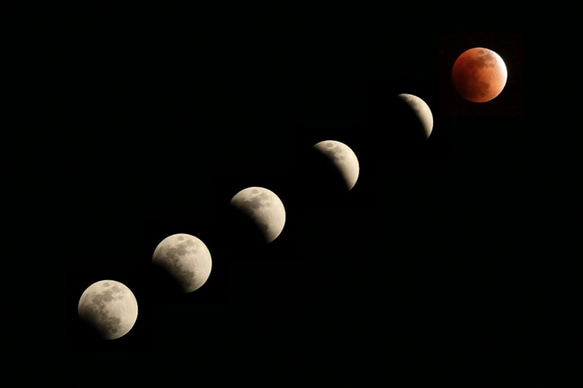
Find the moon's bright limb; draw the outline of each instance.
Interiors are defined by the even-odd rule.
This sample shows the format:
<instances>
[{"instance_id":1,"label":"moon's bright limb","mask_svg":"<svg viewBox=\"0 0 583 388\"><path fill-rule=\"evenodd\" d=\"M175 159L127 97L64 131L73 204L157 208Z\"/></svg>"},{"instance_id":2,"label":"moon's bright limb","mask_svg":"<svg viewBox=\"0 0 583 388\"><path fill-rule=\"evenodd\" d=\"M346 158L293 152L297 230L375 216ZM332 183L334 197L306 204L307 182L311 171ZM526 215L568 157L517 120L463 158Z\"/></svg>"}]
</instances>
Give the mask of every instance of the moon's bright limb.
<instances>
[{"instance_id":1,"label":"moon's bright limb","mask_svg":"<svg viewBox=\"0 0 583 388\"><path fill-rule=\"evenodd\" d=\"M152 259L154 264L158 265L169 273L178 283L184 293L192 292L200 288L206 282L210 275L212 266L212 261L210 252L205 244L198 238L189 234L179 233L167 237L160 242L154 251Z\"/></svg>"},{"instance_id":2,"label":"moon's bright limb","mask_svg":"<svg viewBox=\"0 0 583 388\"><path fill-rule=\"evenodd\" d=\"M352 149L345 144L341 142L333 140L325 140L315 144L313 147L327 157L339 171L345 183L347 190L351 190L357 182L360 169L358 159Z\"/></svg>"},{"instance_id":3,"label":"moon's bright limb","mask_svg":"<svg viewBox=\"0 0 583 388\"><path fill-rule=\"evenodd\" d=\"M87 288L81 296L78 305L78 314L81 320L93 328L101 338L110 340L120 338L129 332L137 321L138 307L137 301L132 291L122 283L112 280L103 280L94 283Z\"/></svg>"},{"instance_id":4,"label":"moon's bright limb","mask_svg":"<svg viewBox=\"0 0 583 388\"><path fill-rule=\"evenodd\" d=\"M416 116L419 120L421 124L423 131L423 136L426 140L431 135L433 127L433 116L431 110L425 101L419 97L411 94L403 93L397 96L402 100L414 111Z\"/></svg>"},{"instance_id":5,"label":"moon's bright limb","mask_svg":"<svg viewBox=\"0 0 583 388\"><path fill-rule=\"evenodd\" d=\"M240 191L231 199L230 204L239 210L251 219L257 226L267 243L271 242L277 238L283 230L286 219L286 214L284 206L281 200L275 193L268 189L254 186L246 188Z\"/></svg>"},{"instance_id":6,"label":"moon's bright limb","mask_svg":"<svg viewBox=\"0 0 583 388\"><path fill-rule=\"evenodd\" d=\"M495 98L501 93L505 86L507 79L507 68L502 58L495 52L489 49L481 47L476 47L467 50L460 55L456 60L452 69L452 81L456 89L464 99L474 102L480 103L489 101Z\"/></svg>"}]
</instances>

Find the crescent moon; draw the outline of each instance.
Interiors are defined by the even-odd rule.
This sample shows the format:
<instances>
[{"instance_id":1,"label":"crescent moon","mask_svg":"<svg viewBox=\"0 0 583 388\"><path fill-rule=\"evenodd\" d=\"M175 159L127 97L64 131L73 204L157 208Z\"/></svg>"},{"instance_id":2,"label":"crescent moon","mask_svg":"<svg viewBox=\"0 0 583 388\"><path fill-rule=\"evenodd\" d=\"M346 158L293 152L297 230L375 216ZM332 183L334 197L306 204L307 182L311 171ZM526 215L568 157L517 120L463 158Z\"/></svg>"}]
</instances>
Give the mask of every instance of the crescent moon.
<instances>
[{"instance_id":1,"label":"crescent moon","mask_svg":"<svg viewBox=\"0 0 583 388\"><path fill-rule=\"evenodd\" d=\"M421 129L420 137L425 140L430 137L433 127L433 116L431 110L425 101L419 97L411 94L403 93L396 96L408 105L412 110L419 121Z\"/></svg>"},{"instance_id":2,"label":"crescent moon","mask_svg":"<svg viewBox=\"0 0 583 388\"><path fill-rule=\"evenodd\" d=\"M358 179L360 170L358 158L351 148L341 142L334 140L325 140L315 144L313 148L327 157L336 168L341 175L348 191L350 191L355 185Z\"/></svg>"}]
</instances>

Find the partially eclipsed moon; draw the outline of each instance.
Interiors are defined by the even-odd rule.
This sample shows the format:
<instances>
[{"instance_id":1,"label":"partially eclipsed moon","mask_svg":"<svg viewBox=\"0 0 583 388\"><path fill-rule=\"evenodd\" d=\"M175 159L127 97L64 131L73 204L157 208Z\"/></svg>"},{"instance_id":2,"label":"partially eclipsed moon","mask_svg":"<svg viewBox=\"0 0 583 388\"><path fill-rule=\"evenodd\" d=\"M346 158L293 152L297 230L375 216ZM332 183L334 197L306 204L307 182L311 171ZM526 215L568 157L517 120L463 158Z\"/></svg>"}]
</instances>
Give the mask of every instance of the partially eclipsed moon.
<instances>
[{"instance_id":1,"label":"partially eclipsed moon","mask_svg":"<svg viewBox=\"0 0 583 388\"><path fill-rule=\"evenodd\" d=\"M452 80L455 87L462 97L467 100L478 103L490 101L495 98L502 92L507 80L507 68L502 58L495 52L486 48L480 47L476 47L465 51L457 58L453 66L452 73Z\"/></svg>"},{"instance_id":2,"label":"partially eclipsed moon","mask_svg":"<svg viewBox=\"0 0 583 388\"><path fill-rule=\"evenodd\" d=\"M421 138L426 139L431 135L433 127L433 116L431 110L425 101L417 96L410 94L403 93L396 96L407 104L413 111L415 115L419 121L422 131Z\"/></svg>"},{"instance_id":3,"label":"partially eclipsed moon","mask_svg":"<svg viewBox=\"0 0 583 388\"><path fill-rule=\"evenodd\" d=\"M318 143L313 146L316 150L320 152L328 158L338 170L342 177L346 186L347 190L351 190L357 182L359 174L359 164L358 159L352 149L345 144L341 142L333 140L326 140Z\"/></svg>"},{"instance_id":4,"label":"partially eclipsed moon","mask_svg":"<svg viewBox=\"0 0 583 388\"><path fill-rule=\"evenodd\" d=\"M134 325L137 319L138 307L136 299L134 295L130 289L122 283L112 280L103 280L92 284L84 291L80 298L78 305L78 314L81 320L90 326L102 338L110 340L120 338L129 332Z\"/></svg>"},{"instance_id":5,"label":"partially eclipsed moon","mask_svg":"<svg viewBox=\"0 0 583 388\"><path fill-rule=\"evenodd\" d=\"M240 191L231 199L230 204L251 219L258 228L267 243L271 242L277 238L283 230L286 219L286 214L284 206L281 200L275 193L268 189L260 187L249 187Z\"/></svg>"},{"instance_id":6,"label":"partially eclipsed moon","mask_svg":"<svg viewBox=\"0 0 583 388\"><path fill-rule=\"evenodd\" d=\"M169 275L177 281L180 287L185 293L192 292L198 289L206 282L210 275L212 266L211 254L206 246L201 240L194 236L187 234L179 233L167 237L159 243L154 252L152 257L153 263L166 270Z\"/></svg>"}]
</instances>

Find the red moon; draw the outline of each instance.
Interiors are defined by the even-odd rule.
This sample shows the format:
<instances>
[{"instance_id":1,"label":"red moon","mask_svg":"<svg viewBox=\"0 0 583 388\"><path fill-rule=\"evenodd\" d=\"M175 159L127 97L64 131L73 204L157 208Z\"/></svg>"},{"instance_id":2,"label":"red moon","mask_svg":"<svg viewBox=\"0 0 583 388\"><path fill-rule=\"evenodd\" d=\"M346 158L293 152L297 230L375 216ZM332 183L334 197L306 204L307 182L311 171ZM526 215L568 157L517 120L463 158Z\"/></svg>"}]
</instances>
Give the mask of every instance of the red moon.
<instances>
[{"instance_id":1,"label":"red moon","mask_svg":"<svg viewBox=\"0 0 583 388\"><path fill-rule=\"evenodd\" d=\"M507 71L506 66L502 58L495 52L486 48L479 47L469 49L461 54L454 63L452 71L452 80L455 87L463 98L470 101L480 103L490 101L499 95L502 91L506 83L507 77Z\"/></svg>"}]
</instances>

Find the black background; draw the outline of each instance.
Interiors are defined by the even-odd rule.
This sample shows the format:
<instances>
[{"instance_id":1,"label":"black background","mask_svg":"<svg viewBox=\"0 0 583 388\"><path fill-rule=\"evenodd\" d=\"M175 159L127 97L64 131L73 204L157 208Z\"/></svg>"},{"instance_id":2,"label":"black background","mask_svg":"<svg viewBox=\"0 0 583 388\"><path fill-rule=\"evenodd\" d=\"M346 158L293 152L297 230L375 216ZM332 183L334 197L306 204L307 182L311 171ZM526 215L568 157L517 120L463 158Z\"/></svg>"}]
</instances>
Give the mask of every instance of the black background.
<instances>
[{"instance_id":1,"label":"black background","mask_svg":"<svg viewBox=\"0 0 583 388\"><path fill-rule=\"evenodd\" d=\"M281 354L303 349L311 353L383 350L385 357L399 362L444 348L462 354L474 346L494 347L500 338L520 338L518 321L523 291L515 290L516 278L525 272L519 255L509 260L498 250L519 251L525 234L516 224L523 215L515 182L524 179L516 151L521 148L527 113L525 57L528 36L522 31L481 32L401 31L383 23L331 19L301 22L231 23L209 20L191 23L169 20L122 28L101 22L79 25L79 34L66 34L59 46L68 48L58 60L64 80L51 80L65 98L61 108L69 113L63 125L81 132L67 156L54 155L62 167L75 166L75 172L65 175L59 190L63 203L76 204L63 220L72 227L66 238L80 243L79 254L64 261L68 352L157 352L180 351L225 357L250 350ZM121 281L133 290L139 304L138 321L127 335L115 341L97 341L86 335L77 318L77 301L85 288L102 278ZM207 283L196 293L181 295L166 287L149 267L153 250L162 239L173 233L191 233L205 242L212 254L214 268ZM509 80L502 94L490 103L474 104L459 99L449 82L449 71L458 54L477 45L499 52L508 66ZM281 235L271 244L255 244L233 225L228 202L233 195L247 186L264 186L279 194L287 210L287 223ZM315 142L328 139L343 141L357 153L361 169L358 182L349 194L328 189L308 151ZM390 99L397 93L413 93L426 101L434 115L433 134L424 144L394 144L384 138L398 123L390 118Z\"/></svg>"}]
</instances>

